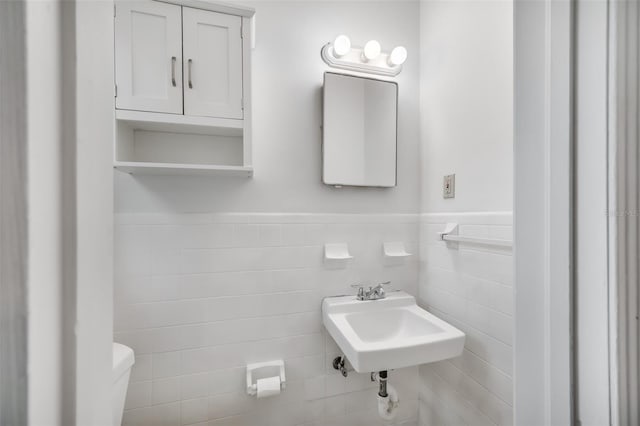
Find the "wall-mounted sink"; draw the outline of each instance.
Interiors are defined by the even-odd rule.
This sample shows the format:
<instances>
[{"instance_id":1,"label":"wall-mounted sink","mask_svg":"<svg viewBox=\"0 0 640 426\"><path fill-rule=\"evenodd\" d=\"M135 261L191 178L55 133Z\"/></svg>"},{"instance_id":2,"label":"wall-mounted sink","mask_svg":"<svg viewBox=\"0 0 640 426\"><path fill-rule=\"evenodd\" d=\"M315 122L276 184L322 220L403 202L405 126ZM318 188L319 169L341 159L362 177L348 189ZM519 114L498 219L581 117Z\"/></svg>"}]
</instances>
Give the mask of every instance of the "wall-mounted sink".
<instances>
[{"instance_id":1,"label":"wall-mounted sink","mask_svg":"<svg viewBox=\"0 0 640 426\"><path fill-rule=\"evenodd\" d=\"M461 331L417 306L414 296L401 291L387 293L386 299L361 301L352 296L329 297L324 299L322 307L324 325L353 367L359 373L387 370L433 362L455 357L462 353L465 336Z\"/></svg>"}]
</instances>

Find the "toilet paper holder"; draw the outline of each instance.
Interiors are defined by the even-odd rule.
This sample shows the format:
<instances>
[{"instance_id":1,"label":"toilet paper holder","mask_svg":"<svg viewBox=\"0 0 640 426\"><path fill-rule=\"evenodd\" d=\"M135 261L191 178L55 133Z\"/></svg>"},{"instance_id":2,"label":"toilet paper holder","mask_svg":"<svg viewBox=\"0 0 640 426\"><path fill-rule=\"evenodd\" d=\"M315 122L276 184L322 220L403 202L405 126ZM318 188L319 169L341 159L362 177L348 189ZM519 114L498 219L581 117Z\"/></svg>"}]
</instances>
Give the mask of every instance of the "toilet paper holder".
<instances>
[{"instance_id":1,"label":"toilet paper holder","mask_svg":"<svg viewBox=\"0 0 640 426\"><path fill-rule=\"evenodd\" d=\"M285 389L286 381L284 364L283 360L277 360L271 361L258 363L248 364L246 368L246 378L247 394L253 396L257 394L257 383L254 383L253 378L253 372L260 369L270 367L279 369L280 387L281 391Z\"/></svg>"}]
</instances>

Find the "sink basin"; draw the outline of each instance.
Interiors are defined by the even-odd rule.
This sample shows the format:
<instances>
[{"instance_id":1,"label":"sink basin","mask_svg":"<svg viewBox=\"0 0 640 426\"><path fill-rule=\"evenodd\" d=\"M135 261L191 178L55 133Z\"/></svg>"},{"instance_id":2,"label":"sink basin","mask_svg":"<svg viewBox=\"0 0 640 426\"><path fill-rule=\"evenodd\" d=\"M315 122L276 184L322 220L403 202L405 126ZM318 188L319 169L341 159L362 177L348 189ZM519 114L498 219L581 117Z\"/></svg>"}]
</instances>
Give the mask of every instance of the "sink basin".
<instances>
[{"instance_id":1,"label":"sink basin","mask_svg":"<svg viewBox=\"0 0 640 426\"><path fill-rule=\"evenodd\" d=\"M324 325L355 370L360 373L387 370L434 362L458 356L462 353L465 336L461 331L419 307L417 305L414 297L402 291L388 292L385 299L370 301L358 301L355 296L326 297L322 305L323 321Z\"/></svg>"}]
</instances>

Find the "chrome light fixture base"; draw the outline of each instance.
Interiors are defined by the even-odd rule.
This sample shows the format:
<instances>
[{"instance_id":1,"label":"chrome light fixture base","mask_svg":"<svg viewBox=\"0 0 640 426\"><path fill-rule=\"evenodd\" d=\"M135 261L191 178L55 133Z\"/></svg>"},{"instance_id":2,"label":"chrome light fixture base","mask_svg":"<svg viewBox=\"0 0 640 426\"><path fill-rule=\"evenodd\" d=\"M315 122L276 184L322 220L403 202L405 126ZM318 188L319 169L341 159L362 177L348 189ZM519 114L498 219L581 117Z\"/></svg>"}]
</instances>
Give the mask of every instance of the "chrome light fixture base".
<instances>
[{"instance_id":1,"label":"chrome light fixture base","mask_svg":"<svg viewBox=\"0 0 640 426\"><path fill-rule=\"evenodd\" d=\"M375 59L366 61L363 59L364 55L363 48L355 47L351 47L350 51L343 56L337 56L334 52L332 43L328 43L321 49L321 55L324 62L331 67L357 72L373 74L393 77L399 74L402 70L402 65L397 65L393 66L389 65L389 58L390 54L382 52Z\"/></svg>"}]
</instances>

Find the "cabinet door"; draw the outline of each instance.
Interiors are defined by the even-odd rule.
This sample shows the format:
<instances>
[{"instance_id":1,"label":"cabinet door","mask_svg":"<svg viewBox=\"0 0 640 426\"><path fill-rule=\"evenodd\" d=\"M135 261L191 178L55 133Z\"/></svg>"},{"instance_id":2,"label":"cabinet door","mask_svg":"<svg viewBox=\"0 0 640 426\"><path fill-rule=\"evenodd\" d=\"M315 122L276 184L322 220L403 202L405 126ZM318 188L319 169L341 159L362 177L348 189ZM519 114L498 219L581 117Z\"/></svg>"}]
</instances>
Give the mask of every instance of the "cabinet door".
<instances>
[{"instance_id":1,"label":"cabinet door","mask_svg":"<svg viewBox=\"0 0 640 426\"><path fill-rule=\"evenodd\" d=\"M124 2L116 1L115 31L116 95L116 108L121 109L183 114L182 88L182 33L181 7L154 1L144 1Z\"/></svg>"},{"instance_id":2,"label":"cabinet door","mask_svg":"<svg viewBox=\"0 0 640 426\"><path fill-rule=\"evenodd\" d=\"M242 30L240 17L184 7L183 12L184 92L184 103L185 115L239 119L243 118L242 103Z\"/></svg>"}]
</instances>

